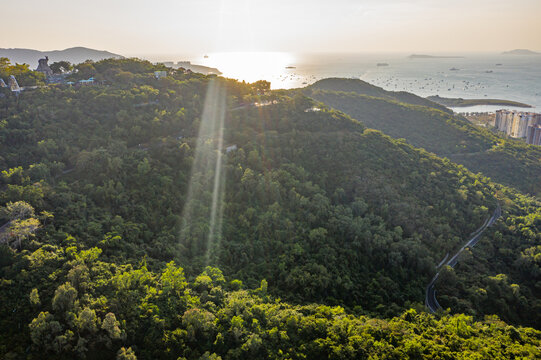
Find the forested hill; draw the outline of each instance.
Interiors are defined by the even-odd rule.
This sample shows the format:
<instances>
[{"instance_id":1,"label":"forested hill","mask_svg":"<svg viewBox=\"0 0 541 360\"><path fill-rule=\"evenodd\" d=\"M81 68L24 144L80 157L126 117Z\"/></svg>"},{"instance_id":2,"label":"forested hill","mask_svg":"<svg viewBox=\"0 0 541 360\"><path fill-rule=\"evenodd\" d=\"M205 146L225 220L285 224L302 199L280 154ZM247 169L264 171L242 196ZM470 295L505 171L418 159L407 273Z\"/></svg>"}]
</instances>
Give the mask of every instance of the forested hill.
<instances>
[{"instance_id":1,"label":"forested hill","mask_svg":"<svg viewBox=\"0 0 541 360\"><path fill-rule=\"evenodd\" d=\"M315 89L328 91L351 92L374 97L382 98L388 100L396 101L413 105L419 105L431 107L451 114L453 112L442 105L430 100L405 91L388 91L364 81L356 79L336 78L327 78L318 81L312 85L309 86L308 89Z\"/></svg>"},{"instance_id":2,"label":"forested hill","mask_svg":"<svg viewBox=\"0 0 541 360\"><path fill-rule=\"evenodd\" d=\"M498 182L514 187L522 192L538 196L541 196L541 185L539 181L541 174L541 148L526 144L518 140L504 138L488 130L476 127L460 116L455 116L447 110L442 110L442 106L411 94L400 92L389 92L359 80L347 79L329 79L319 81L304 90L305 94L347 114L363 123L368 127L379 130L395 138L403 138L412 145L420 147L465 166L473 172L480 172Z\"/></svg>"},{"instance_id":3,"label":"forested hill","mask_svg":"<svg viewBox=\"0 0 541 360\"><path fill-rule=\"evenodd\" d=\"M129 59L84 64L101 85L81 87L46 87L0 98L1 211L0 250L0 356L7 358L66 359L85 356L89 359L138 359L341 358L418 358L490 356L497 357L538 356L541 341L539 305L541 210L538 202L451 162L385 135L298 92L270 91L268 82L249 84L170 69L167 77L156 80L152 63ZM505 217L486 232L479 244L455 269L444 269L443 276L450 281L437 285L443 305L468 315L427 314L423 305L426 285L447 253L457 251L499 203Z\"/></svg>"}]
</instances>

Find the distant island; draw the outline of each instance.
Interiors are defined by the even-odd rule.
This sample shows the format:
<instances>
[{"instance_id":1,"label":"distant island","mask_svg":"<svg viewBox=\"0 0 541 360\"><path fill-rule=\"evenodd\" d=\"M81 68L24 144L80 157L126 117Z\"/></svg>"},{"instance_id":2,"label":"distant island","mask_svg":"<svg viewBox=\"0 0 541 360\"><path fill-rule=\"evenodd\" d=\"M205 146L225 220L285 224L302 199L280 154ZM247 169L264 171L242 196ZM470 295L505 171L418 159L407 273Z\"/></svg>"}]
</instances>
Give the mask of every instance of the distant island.
<instances>
[{"instance_id":1,"label":"distant island","mask_svg":"<svg viewBox=\"0 0 541 360\"><path fill-rule=\"evenodd\" d=\"M436 95L434 96L428 96L427 99L447 107L464 107L480 105L486 105L509 106L525 108L531 108L532 106L528 104L523 103L514 101L497 99L474 99L452 98L447 98Z\"/></svg>"},{"instance_id":2,"label":"distant island","mask_svg":"<svg viewBox=\"0 0 541 360\"><path fill-rule=\"evenodd\" d=\"M162 64L169 67L177 69L182 68L186 70L189 70L193 72L200 73L207 75L213 74L218 75L223 74L217 68L209 67L201 65L193 64L189 61L178 61L176 64L172 61L168 61L164 62L159 62Z\"/></svg>"},{"instance_id":3,"label":"distant island","mask_svg":"<svg viewBox=\"0 0 541 360\"><path fill-rule=\"evenodd\" d=\"M192 72L200 73L208 75L213 74L218 75L222 75L222 72L220 71L216 68L204 66L202 65L192 64L189 62L185 62L179 67L185 68L183 69L194 71Z\"/></svg>"},{"instance_id":4,"label":"distant island","mask_svg":"<svg viewBox=\"0 0 541 360\"><path fill-rule=\"evenodd\" d=\"M507 51L506 51L501 54L508 55L541 55L541 53L537 52L527 49L513 49L515 50Z\"/></svg>"},{"instance_id":5,"label":"distant island","mask_svg":"<svg viewBox=\"0 0 541 360\"><path fill-rule=\"evenodd\" d=\"M20 48L0 48L0 57L7 57L12 63L27 64L35 67L38 62L38 60L47 56L48 56L50 62L65 61L75 64L81 63L87 60L99 61L104 59L113 58L124 58L123 56L107 51L93 49L82 47L73 47L62 50L42 51L32 49Z\"/></svg>"},{"instance_id":6,"label":"distant island","mask_svg":"<svg viewBox=\"0 0 541 360\"><path fill-rule=\"evenodd\" d=\"M411 54L413 55L409 55L408 58L413 59L418 59L435 58L465 58L462 56L439 56L423 54Z\"/></svg>"}]
</instances>

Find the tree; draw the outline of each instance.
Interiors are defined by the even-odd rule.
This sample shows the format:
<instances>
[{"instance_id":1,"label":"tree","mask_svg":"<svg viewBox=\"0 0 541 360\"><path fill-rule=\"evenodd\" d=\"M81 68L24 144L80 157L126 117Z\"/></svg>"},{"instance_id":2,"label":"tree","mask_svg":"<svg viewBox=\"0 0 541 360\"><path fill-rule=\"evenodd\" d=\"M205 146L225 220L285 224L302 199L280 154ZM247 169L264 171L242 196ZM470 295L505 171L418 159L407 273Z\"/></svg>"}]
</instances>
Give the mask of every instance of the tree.
<instances>
[{"instance_id":1,"label":"tree","mask_svg":"<svg viewBox=\"0 0 541 360\"><path fill-rule=\"evenodd\" d=\"M40 227L40 223L38 219L34 218L30 218L22 220L16 220L12 221L9 227L8 234L8 238L7 242L11 241L16 242L17 248L21 248L23 240L34 234L36 230Z\"/></svg>"},{"instance_id":2,"label":"tree","mask_svg":"<svg viewBox=\"0 0 541 360\"><path fill-rule=\"evenodd\" d=\"M265 80L260 80L251 84L252 89L258 94L263 94L266 92L270 91L270 89L271 83Z\"/></svg>"},{"instance_id":3,"label":"tree","mask_svg":"<svg viewBox=\"0 0 541 360\"><path fill-rule=\"evenodd\" d=\"M86 62L85 62L75 66L75 70L77 71L76 76L77 79L87 79L96 75L96 70L92 62L88 61Z\"/></svg>"},{"instance_id":4,"label":"tree","mask_svg":"<svg viewBox=\"0 0 541 360\"><path fill-rule=\"evenodd\" d=\"M31 70L28 64L19 64L11 65L6 63L4 59L0 63L0 78L6 78L12 75L16 77L17 81L20 86L32 86L42 84L45 79L45 77L43 73Z\"/></svg>"},{"instance_id":5,"label":"tree","mask_svg":"<svg viewBox=\"0 0 541 360\"><path fill-rule=\"evenodd\" d=\"M34 306L39 306L40 304L40 300L38 290L35 288L30 292L29 297L30 303Z\"/></svg>"},{"instance_id":6,"label":"tree","mask_svg":"<svg viewBox=\"0 0 541 360\"><path fill-rule=\"evenodd\" d=\"M35 210L31 205L24 201L19 201L15 202L9 202L6 207L2 209L9 219L10 220L24 219L35 216L34 215Z\"/></svg>"},{"instance_id":7,"label":"tree","mask_svg":"<svg viewBox=\"0 0 541 360\"><path fill-rule=\"evenodd\" d=\"M73 69L73 65L70 62L66 61L58 61L60 62L55 62L49 65L54 74L59 74L67 72Z\"/></svg>"},{"instance_id":8,"label":"tree","mask_svg":"<svg viewBox=\"0 0 541 360\"><path fill-rule=\"evenodd\" d=\"M116 359L117 360L137 360L137 358L134 351L129 346L127 349L123 347L117 352Z\"/></svg>"},{"instance_id":9,"label":"tree","mask_svg":"<svg viewBox=\"0 0 541 360\"><path fill-rule=\"evenodd\" d=\"M0 57L0 71L1 71L8 67L11 63L9 58L4 57Z\"/></svg>"},{"instance_id":10,"label":"tree","mask_svg":"<svg viewBox=\"0 0 541 360\"><path fill-rule=\"evenodd\" d=\"M74 306L75 301L77 298L77 291L68 281L64 284L59 286L55 292L52 302L52 306L54 310L66 312L71 310Z\"/></svg>"},{"instance_id":11,"label":"tree","mask_svg":"<svg viewBox=\"0 0 541 360\"><path fill-rule=\"evenodd\" d=\"M47 312L41 312L37 318L33 319L29 326L30 330L30 335L33 343L38 346L47 350L53 350L53 344L56 337L58 335L62 332L62 327L60 323L54 319L53 315Z\"/></svg>"},{"instance_id":12,"label":"tree","mask_svg":"<svg viewBox=\"0 0 541 360\"><path fill-rule=\"evenodd\" d=\"M109 336L112 340L117 340L121 338L122 334L122 332L120 328L120 323L118 322L114 313L107 313L105 316L104 320L103 320L101 328L106 331Z\"/></svg>"},{"instance_id":13,"label":"tree","mask_svg":"<svg viewBox=\"0 0 541 360\"><path fill-rule=\"evenodd\" d=\"M80 333L95 334L98 330L99 318L96 316L96 312L92 309L86 307L80 311L77 317L73 319L73 323L79 334Z\"/></svg>"}]
</instances>

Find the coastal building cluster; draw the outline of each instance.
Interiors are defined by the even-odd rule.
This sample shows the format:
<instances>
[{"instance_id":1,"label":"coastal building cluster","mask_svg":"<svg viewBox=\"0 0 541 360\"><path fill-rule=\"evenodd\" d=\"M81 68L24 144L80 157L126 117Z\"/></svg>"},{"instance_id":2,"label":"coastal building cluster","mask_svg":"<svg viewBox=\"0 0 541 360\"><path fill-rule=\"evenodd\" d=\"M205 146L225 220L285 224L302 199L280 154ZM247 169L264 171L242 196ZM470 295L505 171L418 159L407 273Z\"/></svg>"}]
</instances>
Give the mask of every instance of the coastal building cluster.
<instances>
[{"instance_id":1,"label":"coastal building cluster","mask_svg":"<svg viewBox=\"0 0 541 360\"><path fill-rule=\"evenodd\" d=\"M541 145L541 113L523 112L503 110L498 110L496 113L494 126L498 130L514 138L523 138L528 144Z\"/></svg>"},{"instance_id":2,"label":"coastal building cluster","mask_svg":"<svg viewBox=\"0 0 541 360\"><path fill-rule=\"evenodd\" d=\"M49 59L47 55L46 57L38 60L38 66L36 71L44 74L45 78L47 84L66 85L93 85L95 82L93 77L88 79L84 79L77 81L77 83L70 81L65 80L67 77L73 73L71 71L65 72L58 74L54 74L54 73L48 64Z\"/></svg>"},{"instance_id":3,"label":"coastal building cluster","mask_svg":"<svg viewBox=\"0 0 541 360\"><path fill-rule=\"evenodd\" d=\"M39 72L44 74L46 85L72 85L81 86L97 84L93 77L76 81L78 82L67 81L67 77L73 73L71 71L58 74L54 73L48 64L48 57L46 57L38 60L38 66L35 71ZM19 86L18 82L14 75L10 75L7 79L7 83L0 77L0 88L7 88L17 95L19 95L23 90L36 88L39 86ZM2 93L0 93L0 97L6 96Z\"/></svg>"}]
</instances>

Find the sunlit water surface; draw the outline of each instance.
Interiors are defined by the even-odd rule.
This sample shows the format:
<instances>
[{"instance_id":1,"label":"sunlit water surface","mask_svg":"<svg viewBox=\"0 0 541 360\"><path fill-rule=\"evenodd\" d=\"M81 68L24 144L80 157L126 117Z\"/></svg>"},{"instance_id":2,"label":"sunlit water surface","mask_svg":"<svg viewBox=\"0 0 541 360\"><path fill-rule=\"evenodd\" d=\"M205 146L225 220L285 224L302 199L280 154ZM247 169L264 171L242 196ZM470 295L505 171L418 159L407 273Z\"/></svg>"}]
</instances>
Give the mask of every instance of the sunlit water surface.
<instances>
[{"instance_id":1,"label":"sunlit water surface","mask_svg":"<svg viewBox=\"0 0 541 360\"><path fill-rule=\"evenodd\" d=\"M541 111L541 56L519 56L495 54L458 54L464 58L442 58L410 59L407 54L311 54L307 55L278 52L235 52L230 53L211 53L191 58L192 63L219 68L223 76L251 82L263 79L271 82L272 89L304 87L321 79L332 77L354 78L363 80L392 91L408 91L421 96L438 95L445 97L484 98L496 98L524 102L534 106L534 111ZM490 111L501 107L482 106L470 110Z\"/></svg>"}]
</instances>

